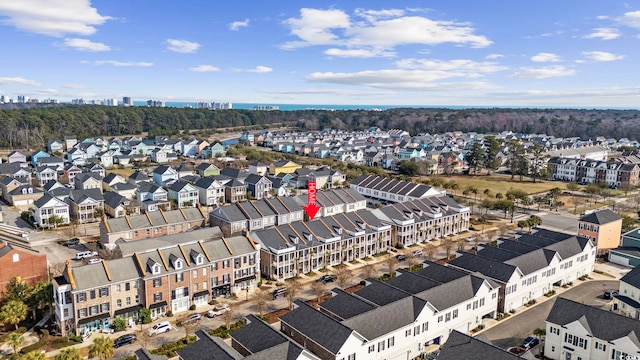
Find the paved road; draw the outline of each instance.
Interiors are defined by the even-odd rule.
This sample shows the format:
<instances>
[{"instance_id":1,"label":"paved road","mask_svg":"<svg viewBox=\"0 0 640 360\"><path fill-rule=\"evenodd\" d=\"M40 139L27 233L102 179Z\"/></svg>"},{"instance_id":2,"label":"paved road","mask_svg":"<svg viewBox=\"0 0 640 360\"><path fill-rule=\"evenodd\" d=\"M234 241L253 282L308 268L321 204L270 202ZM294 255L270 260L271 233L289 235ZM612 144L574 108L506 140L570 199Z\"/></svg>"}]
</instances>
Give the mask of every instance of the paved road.
<instances>
[{"instance_id":1,"label":"paved road","mask_svg":"<svg viewBox=\"0 0 640 360\"><path fill-rule=\"evenodd\" d=\"M537 328L544 328L545 324L544 320L550 311L555 300L555 298L539 303L535 306L507 319L488 329L481 334L497 347L506 348L520 345L518 341L529 335ZM619 281L615 280L593 280L586 282L578 282L578 284L559 295L560 296L592 306L599 307L605 307L611 302L608 300L604 300L602 296L605 289L615 288L619 288Z\"/></svg>"},{"instance_id":2,"label":"paved road","mask_svg":"<svg viewBox=\"0 0 640 360\"><path fill-rule=\"evenodd\" d=\"M578 216L573 215L560 212L542 212L537 215L542 219L542 227L548 228L559 231L564 232L574 233L577 231L578 221Z\"/></svg>"}]
</instances>

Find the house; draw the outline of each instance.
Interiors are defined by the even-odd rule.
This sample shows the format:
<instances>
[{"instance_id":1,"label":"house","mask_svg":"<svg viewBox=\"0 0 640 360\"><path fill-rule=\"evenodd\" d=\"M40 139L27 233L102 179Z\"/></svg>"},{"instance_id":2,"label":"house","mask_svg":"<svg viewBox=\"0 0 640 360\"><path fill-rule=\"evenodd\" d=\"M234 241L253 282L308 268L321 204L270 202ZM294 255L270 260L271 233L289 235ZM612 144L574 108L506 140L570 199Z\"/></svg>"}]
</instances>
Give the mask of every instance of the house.
<instances>
[{"instance_id":1,"label":"house","mask_svg":"<svg viewBox=\"0 0 640 360\"><path fill-rule=\"evenodd\" d=\"M19 180L25 183L31 183L32 177L31 170L27 166L27 164L9 163L4 164L0 164L0 177L11 177Z\"/></svg>"},{"instance_id":2,"label":"house","mask_svg":"<svg viewBox=\"0 0 640 360\"><path fill-rule=\"evenodd\" d=\"M198 190L199 196L199 203L203 205L210 206L219 205L225 203L225 187L219 182L215 179L211 177L203 177L194 183L194 187Z\"/></svg>"},{"instance_id":3,"label":"house","mask_svg":"<svg viewBox=\"0 0 640 360\"><path fill-rule=\"evenodd\" d=\"M456 360L468 358L472 353L475 360L520 360L525 357L517 355L481 340L477 337L473 337L454 329L450 334L445 344L442 346L437 355L437 360Z\"/></svg>"},{"instance_id":4,"label":"house","mask_svg":"<svg viewBox=\"0 0 640 360\"><path fill-rule=\"evenodd\" d=\"M51 156L46 152L44 151L37 151L31 155L31 164L34 168L35 167L38 165L38 161L40 158L49 157Z\"/></svg>"},{"instance_id":5,"label":"house","mask_svg":"<svg viewBox=\"0 0 640 360\"><path fill-rule=\"evenodd\" d=\"M60 179L63 183L70 184L74 184L75 182L74 180L76 176L82 172L82 170L77 166L72 163L67 163L64 167L62 179Z\"/></svg>"},{"instance_id":6,"label":"house","mask_svg":"<svg viewBox=\"0 0 640 360\"><path fill-rule=\"evenodd\" d=\"M112 168L114 164L115 160L115 156L120 155L120 152L115 150L111 150L97 154L100 161L101 166L105 168Z\"/></svg>"},{"instance_id":7,"label":"house","mask_svg":"<svg viewBox=\"0 0 640 360\"><path fill-rule=\"evenodd\" d=\"M56 156L51 156L47 157L41 157L37 160L36 167L41 166L53 167L57 170L62 171L64 168L64 159L61 158Z\"/></svg>"},{"instance_id":8,"label":"house","mask_svg":"<svg viewBox=\"0 0 640 360\"><path fill-rule=\"evenodd\" d=\"M78 142L76 137L74 136L66 136L65 135L64 140L65 149L68 151L75 147Z\"/></svg>"},{"instance_id":9,"label":"house","mask_svg":"<svg viewBox=\"0 0 640 360\"><path fill-rule=\"evenodd\" d=\"M194 139L192 139L187 141L183 141L181 144L181 152L182 156L189 157L194 157L199 154L198 153L198 140Z\"/></svg>"},{"instance_id":10,"label":"house","mask_svg":"<svg viewBox=\"0 0 640 360\"><path fill-rule=\"evenodd\" d=\"M518 235L515 240L498 240L496 247L480 246L475 254L458 252L456 258L446 265L471 273L478 273L498 284L500 288L500 299L497 310L501 312L511 311L553 290L553 286L563 285L593 271L595 260L595 246L589 239L540 228L529 234Z\"/></svg>"},{"instance_id":11,"label":"house","mask_svg":"<svg viewBox=\"0 0 640 360\"><path fill-rule=\"evenodd\" d=\"M9 193L15 189L23 185L29 184L25 182L20 178L14 178L10 176L5 176L0 179L0 186L2 198L5 202L9 203Z\"/></svg>"},{"instance_id":12,"label":"house","mask_svg":"<svg viewBox=\"0 0 640 360\"><path fill-rule=\"evenodd\" d=\"M243 131L240 137L240 140L245 140L249 142L251 144L253 144L255 139L254 134L251 133L247 131Z\"/></svg>"},{"instance_id":13,"label":"house","mask_svg":"<svg viewBox=\"0 0 640 360\"><path fill-rule=\"evenodd\" d=\"M232 179L231 181L224 183L225 189L225 198L227 202L233 203L242 201L246 200L247 196L247 189L246 185L236 179Z\"/></svg>"},{"instance_id":14,"label":"house","mask_svg":"<svg viewBox=\"0 0 640 360\"><path fill-rule=\"evenodd\" d=\"M90 172L84 172L75 176L74 181L74 188L77 190L89 190L96 189L101 192L102 190L102 177L99 176L99 174Z\"/></svg>"},{"instance_id":15,"label":"house","mask_svg":"<svg viewBox=\"0 0 640 360\"><path fill-rule=\"evenodd\" d=\"M126 215L137 215L140 213L139 208L133 204L131 199L123 196L115 192L108 191L103 194L104 198L104 212L108 215L114 218L118 218L123 217Z\"/></svg>"},{"instance_id":16,"label":"house","mask_svg":"<svg viewBox=\"0 0 640 360\"><path fill-rule=\"evenodd\" d=\"M190 207L194 207L198 205L199 195L198 189L193 185L182 180L178 180L170 185L168 193L169 199L174 200L179 208Z\"/></svg>"},{"instance_id":17,"label":"house","mask_svg":"<svg viewBox=\"0 0 640 360\"><path fill-rule=\"evenodd\" d=\"M235 179L243 183L247 176L251 174L249 172L244 170L230 167L225 167L227 168L223 168L220 172L220 175L223 175L230 179Z\"/></svg>"},{"instance_id":18,"label":"house","mask_svg":"<svg viewBox=\"0 0 640 360\"><path fill-rule=\"evenodd\" d=\"M216 166L213 164L204 162L199 164L195 167L197 174L204 178L204 177L220 175L220 169Z\"/></svg>"},{"instance_id":19,"label":"house","mask_svg":"<svg viewBox=\"0 0 640 360\"><path fill-rule=\"evenodd\" d=\"M635 267L640 265L640 228L636 228L621 235L621 246L617 248L609 250L608 258L610 262L629 267Z\"/></svg>"},{"instance_id":20,"label":"house","mask_svg":"<svg viewBox=\"0 0 640 360\"><path fill-rule=\"evenodd\" d=\"M635 334L640 333L640 322L635 319L619 315L611 311L590 306L564 298L558 297L555 302L545 321L546 334L544 344L544 354L547 358L556 360L575 359L629 359L637 357L640 347Z\"/></svg>"},{"instance_id":21,"label":"house","mask_svg":"<svg viewBox=\"0 0 640 360\"><path fill-rule=\"evenodd\" d=\"M124 177L118 174L114 173L108 173L102 180L102 187L103 191L110 191L112 190L112 186L119 183L125 183L126 181Z\"/></svg>"},{"instance_id":22,"label":"house","mask_svg":"<svg viewBox=\"0 0 640 360\"><path fill-rule=\"evenodd\" d=\"M126 198L131 199L135 198L137 189L137 186L133 184L126 182L122 183L117 183L111 186L111 191L115 192Z\"/></svg>"},{"instance_id":23,"label":"house","mask_svg":"<svg viewBox=\"0 0 640 360\"><path fill-rule=\"evenodd\" d=\"M86 164L86 161L88 157L86 152L79 148L72 148L74 149L70 149L67 153L67 161L75 165L82 165Z\"/></svg>"},{"instance_id":24,"label":"house","mask_svg":"<svg viewBox=\"0 0 640 360\"><path fill-rule=\"evenodd\" d=\"M117 218L111 219L104 217L100 225L100 242L103 244L114 244L118 239L131 240L138 240L158 237L186 232L197 227L204 227L206 224L206 216L199 207L167 211L159 210L139 215L127 215L123 218Z\"/></svg>"},{"instance_id":25,"label":"house","mask_svg":"<svg viewBox=\"0 0 640 360\"><path fill-rule=\"evenodd\" d=\"M38 166L35 170L36 178L38 182L41 187L46 183L50 181L56 181L57 179L57 172L56 168L52 167L44 166Z\"/></svg>"},{"instance_id":26,"label":"house","mask_svg":"<svg viewBox=\"0 0 640 360\"><path fill-rule=\"evenodd\" d=\"M286 160L280 160L269 165L269 174L274 175L281 173L292 173L296 170L302 168L302 166L292 161Z\"/></svg>"},{"instance_id":27,"label":"house","mask_svg":"<svg viewBox=\"0 0 640 360\"><path fill-rule=\"evenodd\" d=\"M271 196L272 183L269 179L264 176L255 174L251 174L245 179L245 183L247 187L247 190L251 197L258 200L261 199L266 198Z\"/></svg>"},{"instance_id":28,"label":"house","mask_svg":"<svg viewBox=\"0 0 640 360\"><path fill-rule=\"evenodd\" d=\"M13 279L18 277L29 285L33 285L39 281L48 281L49 271L47 263L47 255L26 247L14 245L3 241L0 244L0 293L5 293L7 284Z\"/></svg>"},{"instance_id":29,"label":"house","mask_svg":"<svg viewBox=\"0 0 640 360\"><path fill-rule=\"evenodd\" d=\"M199 140L197 141L196 150L196 154L199 156L201 156L204 149L208 147L210 144L208 141L204 140Z\"/></svg>"},{"instance_id":30,"label":"house","mask_svg":"<svg viewBox=\"0 0 640 360\"><path fill-rule=\"evenodd\" d=\"M251 174L263 175L263 176L267 174L268 168L268 166L259 161L256 161L249 163L248 167Z\"/></svg>"},{"instance_id":31,"label":"house","mask_svg":"<svg viewBox=\"0 0 640 360\"><path fill-rule=\"evenodd\" d=\"M150 203L154 204L156 208L150 211L156 211L158 206L163 207L166 209L170 208L169 204L168 193L165 189L158 185L154 183L146 182L142 182L138 184L136 196L138 201L144 205Z\"/></svg>"},{"instance_id":32,"label":"house","mask_svg":"<svg viewBox=\"0 0 640 360\"><path fill-rule=\"evenodd\" d=\"M361 175L351 182L349 186L357 191L366 197L387 202L401 202L409 200L414 200L422 198L427 198L433 196L439 196L446 195L446 191L437 189L424 185L401 180L389 179L371 175Z\"/></svg>"},{"instance_id":33,"label":"house","mask_svg":"<svg viewBox=\"0 0 640 360\"><path fill-rule=\"evenodd\" d=\"M178 180L178 175L175 169L167 165L160 165L154 169L152 173L153 181L157 184L161 186L167 186Z\"/></svg>"},{"instance_id":34,"label":"house","mask_svg":"<svg viewBox=\"0 0 640 360\"><path fill-rule=\"evenodd\" d=\"M104 210L104 198L100 188L94 188L92 189L84 190L72 190L69 197L69 202L71 206L71 214L72 218L78 220L79 223L83 223L94 222L99 220Z\"/></svg>"},{"instance_id":35,"label":"house","mask_svg":"<svg viewBox=\"0 0 640 360\"><path fill-rule=\"evenodd\" d=\"M43 190L47 193L53 196L62 201L66 202L70 195L72 189L68 186L56 181L50 181L43 186Z\"/></svg>"},{"instance_id":36,"label":"house","mask_svg":"<svg viewBox=\"0 0 640 360\"><path fill-rule=\"evenodd\" d=\"M216 142L216 143L210 145L204 148L201 152L201 157L204 159L215 158L224 156L226 152L224 147L220 142Z\"/></svg>"},{"instance_id":37,"label":"house","mask_svg":"<svg viewBox=\"0 0 640 360\"><path fill-rule=\"evenodd\" d=\"M142 182L148 182L152 180L145 171L137 170L129 176L128 181L129 182L136 185Z\"/></svg>"},{"instance_id":38,"label":"house","mask_svg":"<svg viewBox=\"0 0 640 360\"><path fill-rule=\"evenodd\" d=\"M31 205L43 195L43 191L32 186L27 184L24 184L19 186L8 192L6 200L9 204L18 207L27 207Z\"/></svg>"},{"instance_id":39,"label":"house","mask_svg":"<svg viewBox=\"0 0 640 360\"><path fill-rule=\"evenodd\" d=\"M88 172L97 174L99 175L101 179L105 177L105 168L101 165L97 163L92 163L87 166L87 168Z\"/></svg>"},{"instance_id":40,"label":"house","mask_svg":"<svg viewBox=\"0 0 640 360\"><path fill-rule=\"evenodd\" d=\"M624 275L620 280L618 294L613 296L614 304L613 302L612 310L617 313L640 321L640 268L636 267Z\"/></svg>"},{"instance_id":41,"label":"house","mask_svg":"<svg viewBox=\"0 0 640 360\"><path fill-rule=\"evenodd\" d=\"M186 165L187 164L181 164L175 169L178 175L178 179L183 179L186 177L192 176L194 175L194 171L191 167Z\"/></svg>"},{"instance_id":42,"label":"house","mask_svg":"<svg viewBox=\"0 0 640 360\"><path fill-rule=\"evenodd\" d=\"M48 193L46 193L34 203L32 213L36 224L41 228L55 228L60 225L65 225L70 223L70 206L65 202L55 197ZM51 220L49 219L55 216L57 220Z\"/></svg>"},{"instance_id":43,"label":"house","mask_svg":"<svg viewBox=\"0 0 640 360\"><path fill-rule=\"evenodd\" d=\"M612 249L617 248L620 244L622 224L622 217L609 209L605 209L581 216L578 222L578 227L577 232L579 236L583 236L589 238L596 246L598 255L606 255Z\"/></svg>"},{"instance_id":44,"label":"house","mask_svg":"<svg viewBox=\"0 0 640 360\"><path fill-rule=\"evenodd\" d=\"M272 188L274 192L274 195L278 197L289 196L291 195L291 187L290 187L288 182L285 181L281 178L271 176L267 176L267 177L272 183Z\"/></svg>"},{"instance_id":45,"label":"house","mask_svg":"<svg viewBox=\"0 0 640 360\"><path fill-rule=\"evenodd\" d=\"M162 148L155 148L151 153L151 161L152 161L159 164L163 164L168 162L168 155L170 151L166 149Z\"/></svg>"},{"instance_id":46,"label":"house","mask_svg":"<svg viewBox=\"0 0 640 360\"><path fill-rule=\"evenodd\" d=\"M27 163L26 156L20 152L16 151L11 151L13 152L9 153L7 162L10 164L15 163Z\"/></svg>"}]
</instances>

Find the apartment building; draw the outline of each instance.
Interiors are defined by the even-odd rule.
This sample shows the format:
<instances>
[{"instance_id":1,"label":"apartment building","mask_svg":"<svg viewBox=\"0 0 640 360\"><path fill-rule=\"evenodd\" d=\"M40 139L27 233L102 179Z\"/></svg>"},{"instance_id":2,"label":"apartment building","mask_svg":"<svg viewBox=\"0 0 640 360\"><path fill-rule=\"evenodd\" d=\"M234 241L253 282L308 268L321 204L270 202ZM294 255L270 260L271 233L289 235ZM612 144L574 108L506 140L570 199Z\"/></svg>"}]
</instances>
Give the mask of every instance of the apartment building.
<instances>
[{"instance_id":1,"label":"apartment building","mask_svg":"<svg viewBox=\"0 0 640 360\"><path fill-rule=\"evenodd\" d=\"M557 360L576 359L604 360L615 359L637 359L640 352L640 348L636 334L640 333L640 324L638 320L616 314L608 310L593 307L560 297L555 302L545 321L546 325L546 334L544 344L544 357Z\"/></svg>"},{"instance_id":2,"label":"apartment building","mask_svg":"<svg viewBox=\"0 0 640 360\"><path fill-rule=\"evenodd\" d=\"M0 244L0 294L4 293L7 284L15 277L19 277L28 284L32 285L39 281L48 281L49 275L46 255L30 248L15 245L2 241Z\"/></svg>"},{"instance_id":3,"label":"apartment building","mask_svg":"<svg viewBox=\"0 0 640 360\"><path fill-rule=\"evenodd\" d=\"M361 210L353 212L340 214L305 222L297 221L251 232L249 237L261 245L261 270L264 276L276 280L282 280L312 271L317 271L327 266L333 266L348 261L359 259L385 251L391 246L391 226L382 222L368 210Z\"/></svg>"},{"instance_id":4,"label":"apartment building","mask_svg":"<svg viewBox=\"0 0 640 360\"><path fill-rule=\"evenodd\" d=\"M433 196L446 195L446 191L420 184L399 180L386 178L370 175L361 175L352 181L349 186L368 198L384 202L400 202L426 198Z\"/></svg>"},{"instance_id":5,"label":"apartment building","mask_svg":"<svg viewBox=\"0 0 640 360\"><path fill-rule=\"evenodd\" d=\"M558 286L574 281L578 278L593 271L596 253L594 244L586 238L544 229L536 229L530 234L518 235L515 240L498 239L496 247L480 246L475 254L463 252L458 252L456 258L446 265L471 273L478 273L500 285L498 312L512 311L552 290L554 286Z\"/></svg>"},{"instance_id":6,"label":"apartment building","mask_svg":"<svg viewBox=\"0 0 640 360\"><path fill-rule=\"evenodd\" d=\"M603 255L608 254L609 250L614 249L620 246L621 239L622 217L609 209L605 209L581 216L579 220L577 232L579 236L588 237L596 246L598 255Z\"/></svg>"},{"instance_id":7,"label":"apartment building","mask_svg":"<svg viewBox=\"0 0 640 360\"><path fill-rule=\"evenodd\" d=\"M132 216L126 215L124 217L111 219L104 216L100 225L100 240L102 244L114 244L118 239L131 240L138 240L184 232L197 227L204 227L206 224L206 218L205 214L200 207L165 211L160 210Z\"/></svg>"},{"instance_id":8,"label":"apartment building","mask_svg":"<svg viewBox=\"0 0 640 360\"><path fill-rule=\"evenodd\" d=\"M149 308L154 319L170 311L177 313L188 310L191 305L201 306L208 303L212 298L232 293L240 294L253 291L259 280L259 246L246 237L238 236L207 241L192 241L139 251L119 259L104 260L100 263L77 266L67 266L62 276L55 278L53 282L56 305L56 319L61 330L82 334L109 328L114 318L122 317L129 321L137 320L141 308Z\"/></svg>"},{"instance_id":9,"label":"apartment building","mask_svg":"<svg viewBox=\"0 0 640 360\"><path fill-rule=\"evenodd\" d=\"M560 157L554 157L548 160L548 168L551 179L576 182L581 183L591 183L604 182L611 187L636 187L639 183L640 168L637 164L625 162L607 161L581 159L576 159Z\"/></svg>"}]
</instances>

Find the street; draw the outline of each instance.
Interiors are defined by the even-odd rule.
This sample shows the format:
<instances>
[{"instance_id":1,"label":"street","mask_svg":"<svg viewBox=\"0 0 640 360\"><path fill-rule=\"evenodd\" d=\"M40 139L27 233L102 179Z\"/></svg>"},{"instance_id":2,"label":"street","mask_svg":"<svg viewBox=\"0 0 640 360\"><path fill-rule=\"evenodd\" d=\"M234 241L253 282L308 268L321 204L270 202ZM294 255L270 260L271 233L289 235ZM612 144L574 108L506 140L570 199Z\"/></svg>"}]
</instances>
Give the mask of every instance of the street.
<instances>
[{"instance_id":1,"label":"street","mask_svg":"<svg viewBox=\"0 0 640 360\"><path fill-rule=\"evenodd\" d=\"M545 320L553 305L555 298L559 296L596 307L606 308L611 301L603 299L603 292L607 289L619 289L619 280L593 280L585 282L577 282L574 286L551 299L540 303L535 306L508 318L489 328L481 334L494 345L504 349L514 346L520 346L519 342L527 336L531 335L535 328L545 328Z\"/></svg>"},{"instance_id":2,"label":"street","mask_svg":"<svg viewBox=\"0 0 640 360\"><path fill-rule=\"evenodd\" d=\"M553 230L570 233L575 233L577 230L579 216L573 215L563 212L542 212L537 215L542 219L542 227L548 228Z\"/></svg>"}]
</instances>

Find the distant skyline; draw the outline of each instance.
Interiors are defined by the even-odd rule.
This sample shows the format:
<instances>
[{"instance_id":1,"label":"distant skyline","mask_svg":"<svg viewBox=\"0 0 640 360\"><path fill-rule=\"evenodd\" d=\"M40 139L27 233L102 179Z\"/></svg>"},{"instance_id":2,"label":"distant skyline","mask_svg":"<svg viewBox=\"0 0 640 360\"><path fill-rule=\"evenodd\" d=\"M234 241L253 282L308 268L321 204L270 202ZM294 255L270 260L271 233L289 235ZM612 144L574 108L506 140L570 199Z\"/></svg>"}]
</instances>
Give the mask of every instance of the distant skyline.
<instances>
[{"instance_id":1,"label":"distant skyline","mask_svg":"<svg viewBox=\"0 0 640 360\"><path fill-rule=\"evenodd\" d=\"M199 0L179 2L104 0L24 0L0 2L0 33L4 41L0 72L0 95L69 101L74 98L97 99L131 97L138 102L153 99L169 102L228 101L235 103L290 104L336 104L458 106L500 106L640 108L640 3L593 0L538 1L532 2L490 0L478 2L456 0L431 2L350 1L342 4L322 1L213 1Z\"/></svg>"}]
</instances>

